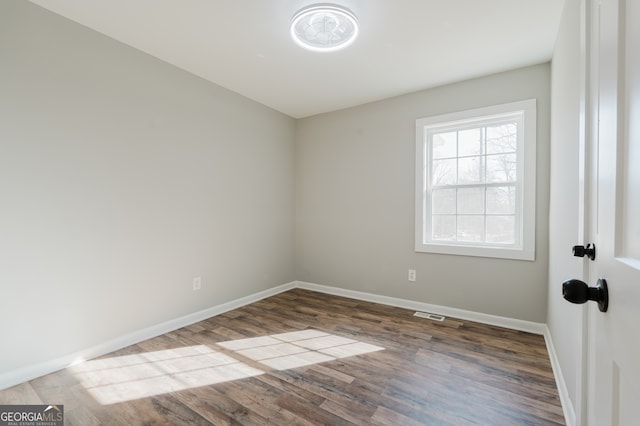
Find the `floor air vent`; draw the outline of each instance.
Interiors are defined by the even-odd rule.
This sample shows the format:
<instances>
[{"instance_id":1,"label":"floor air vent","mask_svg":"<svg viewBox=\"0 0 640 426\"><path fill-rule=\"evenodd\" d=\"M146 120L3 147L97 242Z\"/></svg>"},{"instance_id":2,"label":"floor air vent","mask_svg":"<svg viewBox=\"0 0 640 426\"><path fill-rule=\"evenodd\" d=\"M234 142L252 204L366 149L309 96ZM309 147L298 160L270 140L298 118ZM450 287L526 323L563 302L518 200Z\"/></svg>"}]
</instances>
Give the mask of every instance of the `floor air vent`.
<instances>
[{"instance_id":1,"label":"floor air vent","mask_svg":"<svg viewBox=\"0 0 640 426\"><path fill-rule=\"evenodd\" d=\"M444 321L445 317L443 316L431 313L417 311L413 315L417 317L430 319L436 321L440 321L440 322Z\"/></svg>"}]
</instances>

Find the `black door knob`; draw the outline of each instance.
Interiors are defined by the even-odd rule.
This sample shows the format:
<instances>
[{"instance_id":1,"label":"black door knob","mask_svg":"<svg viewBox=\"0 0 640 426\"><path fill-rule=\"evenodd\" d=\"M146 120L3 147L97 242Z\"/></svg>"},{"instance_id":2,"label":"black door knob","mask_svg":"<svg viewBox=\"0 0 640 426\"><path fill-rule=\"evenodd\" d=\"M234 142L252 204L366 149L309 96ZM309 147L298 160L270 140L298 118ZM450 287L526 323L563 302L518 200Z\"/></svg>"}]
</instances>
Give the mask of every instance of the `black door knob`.
<instances>
[{"instance_id":1,"label":"black door knob","mask_svg":"<svg viewBox=\"0 0 640 426\"><path fill-rule=\"evenodd\" d=\"M566 280L562 285L562 292L564 299L572 303L578 304L582 304L590 300L598 303L599 310L602 312L606 312L608 308L608 291L607 284L605 279L599 279L597 285L594 287L589 287L585 282L575 279Z\"/></svg>"},{"instance_id":2,"label":"black door knob","mask_svg":"<svg viewBox=\"0 0 640 426\"><path fill-rule=\"evenodd\" d=\"M574 245L572 251L573 251L573 255L577 257L582 257L587 256L590 260L595 260L596 253L596 249L594 244L589 243L586 247L581 245Z\"/></svg>"}]
</instances>

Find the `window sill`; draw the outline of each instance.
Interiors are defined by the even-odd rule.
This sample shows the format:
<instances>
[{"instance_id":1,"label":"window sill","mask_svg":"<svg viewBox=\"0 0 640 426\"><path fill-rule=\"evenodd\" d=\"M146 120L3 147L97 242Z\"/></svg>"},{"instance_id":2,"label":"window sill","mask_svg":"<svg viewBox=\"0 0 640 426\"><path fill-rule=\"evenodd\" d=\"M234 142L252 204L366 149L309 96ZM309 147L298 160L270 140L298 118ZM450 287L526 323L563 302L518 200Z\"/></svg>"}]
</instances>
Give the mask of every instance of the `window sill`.
<instances>
[{"instance_id":1,"label":"window sill","mask_svg":"<svg viewBox=\"0 0 640 426\"><path fill-rule=\"evenodd\" d=\"M439 254L492 258L497 258L513 260L535 261L535 252L532 250L528 250L517 248L510 248L490 247L467 245L453 245L428 243L430 244L417 244L415 248L416 252L432 253Z\"/></svg>"}]
</instances>

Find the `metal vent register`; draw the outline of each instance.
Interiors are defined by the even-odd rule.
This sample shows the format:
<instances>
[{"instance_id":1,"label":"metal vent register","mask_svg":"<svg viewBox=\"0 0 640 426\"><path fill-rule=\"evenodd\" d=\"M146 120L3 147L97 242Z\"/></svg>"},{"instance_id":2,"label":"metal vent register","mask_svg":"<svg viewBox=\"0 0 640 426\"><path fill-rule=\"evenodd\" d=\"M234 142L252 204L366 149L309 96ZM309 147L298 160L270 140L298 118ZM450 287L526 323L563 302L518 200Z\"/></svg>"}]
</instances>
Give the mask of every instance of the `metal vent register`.
<instances>
[{"instance_id":1,"label":"metal vent register","mask_svg":"<svg viewBox=\"0 0 640 426\"><path fill-rule=\"evenodd\" d=\"M417 317L430 319L436 321L440 321L440 322L444 321L445 317L443 316L431 313L417 311L413 315Z\"/></svg>"}]
</instances>

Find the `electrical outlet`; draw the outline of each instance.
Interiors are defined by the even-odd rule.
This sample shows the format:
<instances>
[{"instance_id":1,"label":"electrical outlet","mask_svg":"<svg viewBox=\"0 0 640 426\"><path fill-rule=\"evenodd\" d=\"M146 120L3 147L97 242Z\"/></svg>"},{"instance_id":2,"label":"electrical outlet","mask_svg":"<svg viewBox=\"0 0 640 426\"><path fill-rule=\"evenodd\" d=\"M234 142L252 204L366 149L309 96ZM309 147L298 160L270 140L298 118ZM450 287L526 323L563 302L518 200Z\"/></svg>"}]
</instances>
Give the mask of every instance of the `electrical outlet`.
<instances>
[{"instance_id":1,"label":"electrical outlet","mask_svg":"<svg viewBox=\"0 0 640 426\"><path fill-rule=\"evenodd\" d=\"M197 291L201 289L201 277L197 277L193 278L193 291Z\"/></svg>"},{"instance_id":2,"label":"electrical outlet","mask_svg":"<svg viewBox=\"0 0 640 426\"><path fill-rule=\"evenodd\" d=\"M408 281L413 282L417 281L416 280L416 270L412 269L409 269L408 272Z\"/></svg>"}]
</instances>

